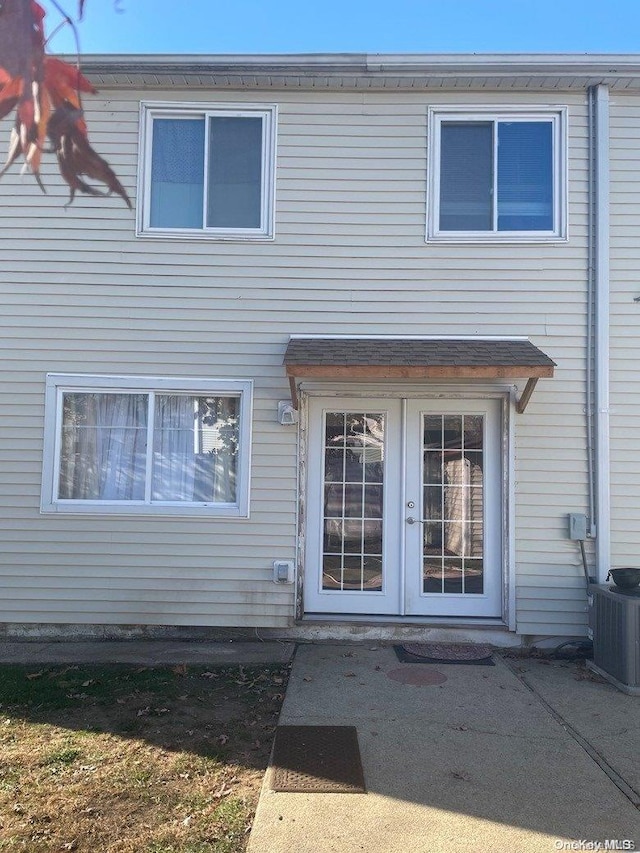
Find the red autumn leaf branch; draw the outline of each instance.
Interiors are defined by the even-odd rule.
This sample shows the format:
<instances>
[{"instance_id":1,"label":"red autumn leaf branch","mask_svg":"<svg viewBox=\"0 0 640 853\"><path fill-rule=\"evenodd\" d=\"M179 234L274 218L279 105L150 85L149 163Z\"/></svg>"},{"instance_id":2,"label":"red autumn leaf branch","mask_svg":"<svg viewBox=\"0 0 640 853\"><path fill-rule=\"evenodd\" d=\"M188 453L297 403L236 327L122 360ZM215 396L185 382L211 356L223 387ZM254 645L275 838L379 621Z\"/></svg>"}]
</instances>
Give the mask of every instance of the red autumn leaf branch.
<instances>
[{"instance_id":1,"label":"red autumn leaf branch","mask_svg":"<svg viewBox=\"0 0 640 853\"><path fill-rule=\"evenodd\" d=\"M34 0L0 0L0 120L15 110L15 123L12 131L6 164L0 172L0 178L21 155L41 188L45 192L40 176L40 166L43 153L55 153L61 176L70 188L70 203L74 199L76 191L100 197L115 192L131 207L130 199L110 166L90 145L82 107L81 93L97 93L77 67L46 54L44 27L45 10ZM86 182L85 177L106 185L106 191L100 190ZM80 0L79 13L83 10L84 0Z\"/></svg>"}]
</instances>

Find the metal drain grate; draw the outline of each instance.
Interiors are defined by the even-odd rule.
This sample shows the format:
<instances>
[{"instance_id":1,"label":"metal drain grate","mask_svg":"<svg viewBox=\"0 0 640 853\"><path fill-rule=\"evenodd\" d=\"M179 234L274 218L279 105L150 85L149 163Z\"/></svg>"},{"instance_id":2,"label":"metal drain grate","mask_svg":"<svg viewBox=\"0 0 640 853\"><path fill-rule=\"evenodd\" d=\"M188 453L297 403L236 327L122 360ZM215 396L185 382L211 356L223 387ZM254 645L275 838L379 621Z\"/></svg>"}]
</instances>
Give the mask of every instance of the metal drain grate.
<instances>
[{"instance_id":1,"label":"metal drain grate","mask_svg":"<svg viewBox=\"0 0 640 853\"><path fill-rule=\"evenodd\" d=\"M298 793L366 793L356 728L352 726L277 726L272 759L271 789L275 791Z\"/></svg>"}]
</instances>

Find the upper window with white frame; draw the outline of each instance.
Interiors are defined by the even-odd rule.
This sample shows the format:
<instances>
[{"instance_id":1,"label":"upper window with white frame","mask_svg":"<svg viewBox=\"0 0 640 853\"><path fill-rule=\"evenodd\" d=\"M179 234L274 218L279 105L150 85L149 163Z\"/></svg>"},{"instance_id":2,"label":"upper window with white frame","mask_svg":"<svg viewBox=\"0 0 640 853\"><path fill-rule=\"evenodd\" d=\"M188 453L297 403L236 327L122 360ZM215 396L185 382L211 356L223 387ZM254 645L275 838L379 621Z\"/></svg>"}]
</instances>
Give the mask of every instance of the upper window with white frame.
<instances>
[{"instance_id":1,"label":"upper window with white frame","mask_svg":"<svg viewBox=\"0 0 640 853\"><path fill-rule=\"evenodd\" d=\"M517 109L466 110L434 107L429 110L429 194L427 240L471 242L518 242L566 239L566 108L553 108L528 111Z\"/></svg>"},{"instance_id":2,"label":"upper window with white frame","mask_svg":"<svg viewBox=\"0 0 640 853\"><path fill-rule=\"evenodd\" d=\"M273 237L276 106L225 105L188 107L144 104L141 118L143 159L139 192L138 233L148 236L168 236L229 239L269 239Z\"/></svg>"},{"instance_id":3,"label":"upper window with white frame","mask_svg":"<svg viewBox=\"0 0 640 853\"><path fill-rule=\"evenodd\" d=\"M54 374L47 376L43 486L41 507L43 512L199 514L248 517L252 383L248 381L154 379L137 377L115 377Z\"/></svg>"}]
</instances>

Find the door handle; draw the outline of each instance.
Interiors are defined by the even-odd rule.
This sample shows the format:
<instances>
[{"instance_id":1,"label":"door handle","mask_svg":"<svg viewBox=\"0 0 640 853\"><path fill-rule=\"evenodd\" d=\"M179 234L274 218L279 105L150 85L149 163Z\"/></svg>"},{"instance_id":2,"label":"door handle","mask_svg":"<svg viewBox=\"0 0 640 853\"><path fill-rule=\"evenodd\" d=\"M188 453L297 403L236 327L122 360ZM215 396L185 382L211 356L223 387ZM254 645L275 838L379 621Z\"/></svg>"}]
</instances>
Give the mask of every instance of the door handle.
<instances>
[{"instance_id":1,"label":"door handle","mask_svg":"<svg viewBox=\"0 0 640 853\"><path fill-rule=\"evenodd\" d=\"M424 524L424 521L422 521L418 519L414 519L414 518L410 516L406 518L406 523L411 525L416 524Z\"/></svg>"}]
</instances>

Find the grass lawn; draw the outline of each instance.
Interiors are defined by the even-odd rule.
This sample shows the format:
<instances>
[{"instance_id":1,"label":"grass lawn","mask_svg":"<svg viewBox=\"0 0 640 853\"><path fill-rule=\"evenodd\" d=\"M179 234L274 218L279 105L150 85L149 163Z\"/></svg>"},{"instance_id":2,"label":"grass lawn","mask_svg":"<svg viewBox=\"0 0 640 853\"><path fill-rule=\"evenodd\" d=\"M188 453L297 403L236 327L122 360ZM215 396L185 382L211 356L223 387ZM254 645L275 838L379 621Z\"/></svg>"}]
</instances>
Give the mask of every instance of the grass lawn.
<instances>
[{"instance_id":1,"label":"grass lawn","mask_svg":"<svg viewBox=\"0 0 640 853\"><path fill-rule=\"evenodd\" d=\"M288 676L289 666L212 668L181 665L166 669L116 665L46 667L0 666L0 851L72 851L93 853L234 853L245 848Z\"/></svg>"}]
</instances>

